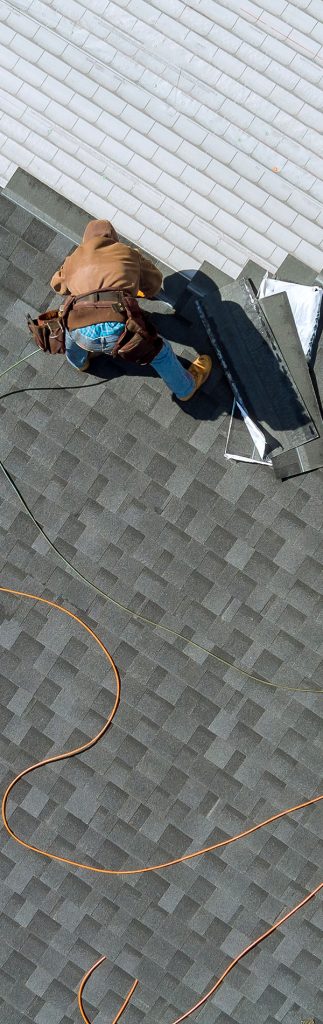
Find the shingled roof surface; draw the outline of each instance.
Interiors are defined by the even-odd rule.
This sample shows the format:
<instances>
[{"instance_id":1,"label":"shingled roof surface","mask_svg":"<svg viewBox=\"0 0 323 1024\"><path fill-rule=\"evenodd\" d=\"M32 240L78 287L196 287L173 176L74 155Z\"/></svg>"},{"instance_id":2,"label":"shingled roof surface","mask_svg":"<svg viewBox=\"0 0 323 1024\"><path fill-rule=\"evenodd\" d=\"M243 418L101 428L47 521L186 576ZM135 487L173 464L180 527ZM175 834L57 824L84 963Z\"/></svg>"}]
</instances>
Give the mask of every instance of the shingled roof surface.
<instances>
[{"instance_id":1,"label":"shingled roof surface","mask_svg":"<svg viewBox=\"0 0 323 1024\"><path fill-rule=\"evenodd\" d=\"M132 866L159 862L227 837L321 791L322 668L322 472L279 483L266 467L227 464L223 456L231 397L217 369L202 396L181 409L153 374L110 372L109 382L88 388L101 377L78 377L63 359L36 354L1 379L2 390L73 385L71 391L31 391L1 400L1 457L31 509L61 553L113 599L209 648L220 660L138 621L75 579L43 539L5 477L1 475L1 584L59 601L85 619L112 651L122 675L122 698L115 725L99 745L83 757L42 770L19 785L10 804L10 823L23 838L80 860L93 856L101 866ZM75 1024L79 1019L75 993L83 973L104 953L108 959L89 983L89 1018L99 1024L113 1019L135 976L140 980L127 1013L129 1024L148 1020L168 1024L200 997L241 949L322 881L322 851L319 844L322 816L320 805L292 814L248 839L178 867L132 878L102 878L47 861L22 849L2 831L0 1012L3 1024ZM104 659L81 628L41 604L1 594L1 790L28 763L91 737L103 724L114 699L113 681ZM238 966L197 1018L202 1024L292 1024L313 1016L317 1024L323 1023L321 935L322 911L318 896ZM32 350L24 328L24 313L48 302L50 274L70 249L71 242L1 195L0 200L1 242L1 371ZM189 357L195 342L187 333L175 349ZM239 667L270 680L263 686L240 674Z\"/></svg>"},{"instance_id":2,"label":"shingled roof surface","mask_svg":"<svg viewBox=\"0 0 323 1024\"><path fill-rule=\"evenodd\" d=\"M323 187L322 160L323 0L225 0L152 0L83 0L1 0L0 143L0 183L5 186L18 164L95 216L109 215L122 233L176 269L195 269L205 260L210 260L235 278L250 256L275 271L288 251L319 271L322 266Z\"/></svg>"}]
</instances>

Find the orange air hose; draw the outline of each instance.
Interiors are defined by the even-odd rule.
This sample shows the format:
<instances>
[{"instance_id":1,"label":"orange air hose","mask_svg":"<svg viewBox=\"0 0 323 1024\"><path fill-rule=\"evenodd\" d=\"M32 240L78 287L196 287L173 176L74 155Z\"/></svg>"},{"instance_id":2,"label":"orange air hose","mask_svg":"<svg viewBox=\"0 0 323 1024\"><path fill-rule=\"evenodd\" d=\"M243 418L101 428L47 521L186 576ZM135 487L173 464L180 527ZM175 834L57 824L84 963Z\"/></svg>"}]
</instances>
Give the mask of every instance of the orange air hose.
<instances>
[{"instance_id":1,"label":"orange air hose","mask_svg":"<svg viewBox=\"0 0 323 1024\"><path fill-rule=\"evenodd\" d=\"M7 816L7 804L9 796L18 782L36 769L77 755L93 747L107 731L115 716L120 700L121 685L119 673L113 658L107 648L94 631L77 615L58 603L34 594L7 587L0 586L0 592L6 593L43 603L61 612L79 624L93 638L105 655L113 671L116 684L116 694L113 707L102 729L89 741L78 747L39 761L20 772L9 784L2 799L2 817L5 828L11 837L23 847L50 859L84 870L106 875L136 875L170 867L198 857L233 843L252 834L267 825L287 815L323 800L323 794L288 808L241 832L234 836L180 857L153 865L139 868L122 869L101 868L92 866L37 847L20 838L13 830L9 824ZM311 899L323 888L322 883L274 925L243 950L229 965L221 977L203 998L172 1024L178 1024L203 1005L210 998L239 960L254 948ZM86 983L95 970L106 958L102 956L83 977L79 992L79 1008L86 1024L91 1023L83 1008L82 995ZM113 1022L116 1024L127 1005L138 983L136 978Z\"/></svg>"}]
</instances>

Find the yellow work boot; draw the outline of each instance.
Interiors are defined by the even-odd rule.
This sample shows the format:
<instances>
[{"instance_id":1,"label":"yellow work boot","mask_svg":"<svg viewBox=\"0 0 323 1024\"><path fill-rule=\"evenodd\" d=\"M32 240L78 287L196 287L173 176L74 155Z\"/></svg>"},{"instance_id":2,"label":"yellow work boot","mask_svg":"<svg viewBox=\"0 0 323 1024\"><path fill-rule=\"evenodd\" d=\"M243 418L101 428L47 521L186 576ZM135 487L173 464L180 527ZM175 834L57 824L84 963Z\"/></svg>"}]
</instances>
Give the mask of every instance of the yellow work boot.
<instances>
[{"instance_id":1,"label":"yellow work boot","mask_svg":"<svg viewBox=\"0 0 323 1024\"><path fill-rule=\"evenodd\" d=\"M200 355L189 365L188 371L193 379L193 387L192 392L187 396L178 400L182 401L186 401L190 400L206 381L211 373L212 367L212 358L208 355Z\"/></svg>"}]
</instances>

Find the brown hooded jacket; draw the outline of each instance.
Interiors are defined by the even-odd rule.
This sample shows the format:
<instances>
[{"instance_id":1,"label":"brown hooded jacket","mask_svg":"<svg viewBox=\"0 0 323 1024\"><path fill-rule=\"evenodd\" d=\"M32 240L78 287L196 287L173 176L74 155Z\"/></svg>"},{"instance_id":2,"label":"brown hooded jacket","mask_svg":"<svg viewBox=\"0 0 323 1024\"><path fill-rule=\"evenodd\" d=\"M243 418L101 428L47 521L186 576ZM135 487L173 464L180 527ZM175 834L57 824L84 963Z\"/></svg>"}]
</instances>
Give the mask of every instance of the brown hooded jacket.
<instances>
[{"instance_id":1,"label":"brown hooded jacket","mask_svg":"<svg viewBox=\"0 0 323 1024\"><path fill-rule=\"evenodd\" d=\"M162 274L150 261L146 259L135 249L119 241L117 233L110 222L102 220L95 220L90 222L85 230L82 243L65 260L62 266L52 277L51 286L57 292L64 295L69 293L76 296L106 289L126 291L135 297L140 290L146 298L151 298L159 292L162 282Z\"/></svg>"}]
</instances>

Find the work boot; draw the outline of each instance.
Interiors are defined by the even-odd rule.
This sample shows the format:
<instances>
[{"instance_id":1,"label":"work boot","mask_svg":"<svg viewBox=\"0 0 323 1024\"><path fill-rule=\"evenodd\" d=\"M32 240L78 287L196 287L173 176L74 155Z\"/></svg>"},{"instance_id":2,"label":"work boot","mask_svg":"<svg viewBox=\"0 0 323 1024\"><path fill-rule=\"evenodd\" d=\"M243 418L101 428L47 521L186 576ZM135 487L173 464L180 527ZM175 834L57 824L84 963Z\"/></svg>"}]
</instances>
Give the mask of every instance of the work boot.
<instances>
[{"instance_id":1,"label":"work boot","mask_svg":"<svg viewBox=\"0 0 323 1024\"><path fill-rule=\"evenodd\" d=\"M212 358L208 355L200 355L189 365L188 371L193 379L193 387L192 391L188 396L178 399L182 402L190 400L206 381L211 373L212 367Z\"/></svg>"}]
</instances>

